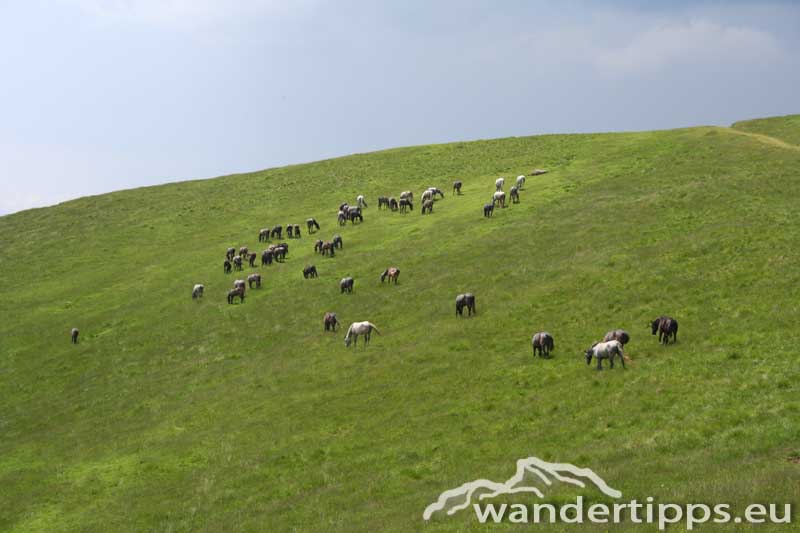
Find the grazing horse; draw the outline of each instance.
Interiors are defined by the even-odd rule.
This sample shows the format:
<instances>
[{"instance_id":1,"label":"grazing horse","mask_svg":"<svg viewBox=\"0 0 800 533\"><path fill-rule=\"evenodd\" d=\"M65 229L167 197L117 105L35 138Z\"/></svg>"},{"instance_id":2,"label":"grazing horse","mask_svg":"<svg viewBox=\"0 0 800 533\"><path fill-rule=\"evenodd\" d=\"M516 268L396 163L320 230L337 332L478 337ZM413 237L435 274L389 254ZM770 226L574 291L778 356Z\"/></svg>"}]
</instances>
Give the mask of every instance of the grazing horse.
<instances>
[{"instance_id":1,"label":"grazing horse","mask_svg":"<svg viewBox=\"0 0 800 533\"><path fill-rule=\"evenodd\" d=\"M510 197L512 204L515 203L519 203L519 190L517 186L513 186L510 190Z\"/></svg>"},{"instance_id":2,"label":"grazing horse","mask_svg":"<svg viewBox=\"0 0 800 533\"><path fill-rule=\"evenodd\" d=\"M444 195L443 191L436 187L430 187L428 190L432 192L432 198L435 199L438 194L443 200L444 196Z\"/></svg>"},{"instance_id":3,"label":"grazing horse","mask_svg":"<svg viewBox=\"0 0 800 533\"><path fill-rule=\"evenodd\" d=\"M317 278L318 276L317 270L315 266L313 265L307 265L303 270L303 275L305 279L313 278Z\"/></svg>"},{"instance_id":4,"label":"grazing horse","mask_svg":"<svg viewBox=\"0 0 800 533\"><path fill-rule=\"evenodd\" d=\"M501 208L505 208L505 192L497 190L493 195L492 199L493 205L500 204Z\"/></svg>"},{"instance_id":5,"label":"grazing horse","mask_svg":"<svg viewBox=\"0 0 800 533\"><path fill-rule=\"evenodd\" d=\"M288 253L288 244L283 243L273 248L273 255L275 260L279 262L284 262L285 258Z\"/></svg>"},{"instance_id":6,"label":"grazing horse","mask_svg":"<svg viewBox=\"0 0 800 533\"><path fill-rule=\"evenodd\" d=\"M241 246L239 250L239 255L244 258L248 256L248 254L249 250L247 246Z\"/></svg>"},{"instance_id":7,"label":"grazing horse","mask_svg":"<svg viewBox=\"0 0 800 533\"><path fill-rule=\"evenodd\" d=\"M202 298L204 291L204 285L200 284L195 284L192 291L192 299L195 299Z\"/></svg>"},{"instance_id":8,"label":"grazing horse","mask_svg":"<svg viewBox=\"0 0 800 533\"><path fill-rule=\"evenodd\" d=\"M247 281L250 289L252 289L254 284L255 284L256 288L261 288L261 274L257 273L252 273L254 274L250 274L247 278Z\"/></svg>"},{"instance_id":9,"label":"grazing horse","mask_svg":"<svg viewBox=\"0 0 800 533\"><path fill-rule=\"evenodd\" d=\"M609 359L611 368L614 369L614 356L618 357L622 364L623 368L625 368L623 345L619 340L611 340L606 342L596 343L590 348L586 350L585 354L587 365L591 364L591 360L593 356L597 359L597 370L602 370L602 365L601 363L603 359Z\"/></svg>"},{"instance_id":10,"label":"grazing horse","mask_svg":"<svg viewBox=\"0 0 800 533\"><path fill-rule=\"evenodd\" d=\"M274 227L273 227L271 231L271 235L269 235L273 238L277 237L279 239L283 238L282 237L282 232L283 230L282 226L278 225Z\"/></svg>"},{"instance_id":11,"label":"grazing horse","mask_svg":"<svg viewBox=\"0 0 800 533\"><path fill-rule=\"evenodd\" d=\"M501 191L504 185L504 179L505 178L501 177L497 179L495 183L496 189L496 191Z\"/></svg>"},{"instance_id":12,"label":"grazing horse","mask_svg":"<svg viewBox=\"0 0 800 533\"><path fill-rule=\"evenodd\" d=\"M319 230L320 228L319 224L317 222L314 218L310 218L306 220L307 230L310 236L313 232L315 232L311 230Z\"/></svg>"},{"instance_id":13,"label":"grazing horse","mask_svg":"<svg viewBox=\"0 0 800 533\"><path fill-rule=\"evenodd\" d=\"M320 239L319 239L315 241L314 250L315 252L319 252L321 253L324 242Z\"/></svg>"},{"instance_id":14,"label":"grazing horse","mask_svg":"<svg viewBox=\"0 0 800 533\"><path fill-rule=\"evenodd\" d=\"M399 204L396 198L392 197L390 198L389 199L389 207L391 211L397 211L399 207Z\"/></svg>"},{"instance_id":15,"label":"grazing horse","mask_svg":"<svg viewBox=\"0 0 800 533\"><path fill-rule=\"evenodd\" d=\"M381 284L388 276L390 282L398 283L398 279L400 272L399 268L395 267L390 267L384 271L381 275Z\"/></svg>"},{"instance_id":16,"label":"grazing horse","mask_svg":"<svg viewBox=\"0 0 800 533\"><path fill-rule=\"evenodd\" d=\"M264 228L259 231L258 237L258 241L261 242L265 242L269 240L270 230L270 228Z\"/></svg>"},{"instance_id":17,"label":"grazing horse","mask_svg":"<svg viewBox=\"0 0 800 533\"><path fill-rule=\"evenodd\" d=\"M72 328L71 333L71 343L75 344L79 343L78 342L79 331L78 328Z\"/></svg>"},{"instance_id":18,"label":"grazing horse","mask_svg":"<svg viewBox=\"0 0 800 533\"><path fill-rule=\"evenodd\" d=\"M320 249L320 253L324 256L327 255L331 257L335 257L335 248L334 243L328 241L323 243Z\"/></svg>"},{"instance_id":19,"label":"grazing horse","mask_svg":"<svg viewBox=\"0 0 800 533\"><path fill-rule=\"evenodd\" d=\"M228 248L226 254L226 258L230 261L232 261L234 256L235 256L235 248L231 247L232 248Z\"/></svg>"},{"instance_id":20,"label":"grazing horse","mask_svg":"<svg viewBox=\"0 0 800 533\"><path fill-rule=\"evenodd\" d=\"M295 224L294 227L294 234L295 238L300 238L301 236L300 226L299 224Z\"/></svg>"},{"instance_id":21,"label":"grazing horse","mask_svg":"<svg viewBox=\"0 0 800 533\"><path fill-rule=\"evenodd\" d=\"M334 246L334 248L339 248L340 250L343 246L343 243L342 238L338 233L333 236L332 243Z\"/></svg>"},{"instance_id":22,"label":"grazing horse","mask_svg":"<svg viewBox=\"0 0 800 533\"><path fill-rule=\"evenodd\" d=\"M463 316L463 311L466 306L468 312L468 316L470 316L474 313L477 313L475 306L475 296L471 293L465 293L457 296L456 301L456 312L457 316Z\"/></svg>"},{"instance_id":23,"label":"grazing horse","mask_svg":"<svg viewBox=\"0 0 800 533\"><path fill-rule=\"evenodd\" d=\"M535 357L538 351L540 357L548 358L553 350L554 352L554 340L551 334L547 332L540 332L533 335L532 342L533 356Z\"/></svg>"},{"instance_id":24,"label":"grazing horse","mask_svg":"<svg viewBox=\"0 0 800 533\"><path fill-rule=\"evenodd\" d=\"M287 238L293 238L294 234L294 226L291 224L286 224L285 229L286 227Z\"/></svg>"},{"instance_id":25,"label":"grazing horse","mask_svg":"<svg viewBox=\"0 0 800 533\"><path fill-rule=\"evenodd\" d=\"M488 218L492 217L494 208L494 204L485 204L483 210L484 217Z\"/></svg>"},{"instance_id":26,"label":"grazing horse","mask_svg":"<svg viewBox=\"0 0 800 533\"><path fill-rule=\"evenodd\" d=\"M368 207L368 206L363 195L358 195L356 201L357 199L357 204L359 208L364 208Z\"/></svg>"},{"instance_id":27,"label":"grazing horse","mask_svg":"<svg viewBox=\"0 0 800 533\"><path fill-rule=\"evenodd\" d=\"M429 200L433 200L433 191L430 189L426 189L422 194L420 198L420 202L424 203Z\"/></svg>"},{"instance_id":28,"label":"grazing horse","mask_svg":"<svg viewBox=\"0 0 800 533\"><path fill-rule=\"evenodd\" d=\"M620 329L616 329L608 332L603 338L603 342L607 342L613 340L617 340L623 345L627 344L630 339L629 334L624 330Z\"/></svg>"},{"instance_id":29,"label":"grazing horse","mask_svg":"<svg viewBox=\"0 0 800 533\"><path fill-rule=\"evenodd\" d=\"M378 199L378 206L379 210L382 208L389 208L389 198L385 196L379 196Z\"/></svg>"},{"instance_id":30,"label":"grazing horse","mask_svg":"<svg viewBox=\"0 0 800 533\"><path fill-rule=\"evenodd\" d=\"M413 205L410 199L401 199L399 203L399 209L400 213L405 213L407 208L413 211Z\"/></svg>"},{"instance_id":31,"label":"grazing horse","mask_svg":"<svg viewBox=\"0 0 800 533\"><path fill-rule=\"evenodd\" d=\"M461 194L462 182L460 181L455 181L453 184L453 190L454 194L462 195Z\"/></svg>"},{"instance_id":32,"label":"grazing horse","mask_svg":"<svg viewBox=\"0 0 800 533\"><path fill-rule=\"evenodd\" d=\"M357 322L352 323L348 330L344 340L345 346L349 347L352 341L355 349L357 345L357 339L359 335L364 335L364 342L365 346L368 345L372 330L373 330L380 335L379 331L375 325L367 321Z\"/></svg>"},{"instance_id":33,"label":"grazing horse","mask_svg":"<svg viewBox=\"0 0 800 533\"><path fill-rule=\"evenodd\" d=\"M246 290L246 284L245 280L240 279L236 280L235 280L233 285L234 289L239 289L244 293Z\"/></svg>"},{"instance_id":34,"label":"grazing horse","mask_svg":"<svg viewBox=\"0 0 800 533\"><path fill-rule=\"evenodd\" d=\"M232 265L231 263L227 258L224 262L223 266L224 268L224 273L227 274L231 272L232 270Z\"/></svg>"},{"instance_id":35,"label":"grazing horse","mask_svg":"<svg viewBox=\"0 0 800 533\"><path fill-rule=\"evenodd\" d=\"M245 294L243 288L238 288L228 291L227 298L228 304L233 304L236 296L240 296L240 303L244 303Z\"/></svg>"},{"instance_id":36,"label":"grazing horse","mask_svg":"<svg viewBox=\"0 0 800 533\"><path fill-rule=\"evenodd\" d=\"M261 264L262 266L267 265L271 265L273 260L273 251L271 250L264 250L262 253L261 260Z\"/></svg>"},{"instance_id":37,"label":"grazing horse","mask_svg":"<svg viewBox=\"0 0 800 533\"><path fill-rule=\"evenodd\" d=\"M432 212L434 205L434 199L430 199L423 202L422 207L421 214L424 214L423 215L427 212L428 214L432 214Z\"/></svg>"},{"instance_id":38,"label":"grazing horse","mask_svg":"<svg viewBox=\"0 0 800 533\"><path fill-rule=\"evenodd\" d=\"M331 331L335 332L338 321L335 313L331 312L326 312L323 319L324 325L324 331Z\"/></svg>"},{"instance_id":39,"label":"grazing horse","mask_svg":"<svg viewBox=\"0 0 800 533\"><path fill-rule=\"evenodd\" d=\"M516 186L518 190L522 190L524 186L526 177L524 176L526 175L519 175L516 179Z\"/></svg>"},{"instance_id":40,"label":"grazing horse","mask_svg":"<svg viewBox=\"0 0 800 533\"><path fill-rule=\"evenodd\" d=\"M248 259L249 257L249 266L252 267L256 267L255 262L258 257L259 256L255 253L250 253Z\"/></svg>"},{"instance_id":41,"label":"grazing horse","mask_svg":"<svg viewBox=\"0 0 800 533\"><path fill-rule=\"evenodd\" d=\"M340 210L338 213L337 218L338 224L341 226L345 224L347 219L345 212Z\"/></svg>"},{"instance_id":42,"label":"grazing horse","mask_svg":"<svg viewBox=\"0 0 800 533\"><path fill-rule=\"evenodd\" d=\"M354 225L357 218L359 222L363 222L363 216L361 212L361 207L349 207L346 213L348 218Z\"/></svg>"},{"instance_id":43,"label":"grazing horse","mask_svg":"<svg viewBox=\"0 0 800 533\"><path fill-rule=\"evenodd\" d=\"M399 195L400 200L407 199L405 200L413 201L413 192L409 191L404 191Z\"/></svg>"},{"instance_id":44,"label":"grazing horse","mask_svg":"<svg viewBox=\"0 0 800 533\"><path fill-rule=\"evenodd\" d=\"M233 258L233 262L234 268L235 270L240 271L242 270L242 256L238 255Z\"/></svg>"},{"instance_id":45,"label":"grazing horse","mask_svg":"<svg viewBox=\"0 0 800 533\"><path fill-rule=\"evenodd\" d=\"M678 322L673 318L666 316L660 316L652 322L651 326L653 335L658 334L659 342L663 344L669 344L669 340L672 335L673 339L673 342L677 342Z\"/></svg>"},{"instance_id":46,"label":"grazing horse","mask_svg":"<svg viewBox=\"0 0 800 533\"><path fill-rule=\"evenodd\" d=\"M340 287L341 293L347 292L351 294L353 289L354 283L354 279L351 277L347 277L340 280Z\"/></svg>"}]
</instances>

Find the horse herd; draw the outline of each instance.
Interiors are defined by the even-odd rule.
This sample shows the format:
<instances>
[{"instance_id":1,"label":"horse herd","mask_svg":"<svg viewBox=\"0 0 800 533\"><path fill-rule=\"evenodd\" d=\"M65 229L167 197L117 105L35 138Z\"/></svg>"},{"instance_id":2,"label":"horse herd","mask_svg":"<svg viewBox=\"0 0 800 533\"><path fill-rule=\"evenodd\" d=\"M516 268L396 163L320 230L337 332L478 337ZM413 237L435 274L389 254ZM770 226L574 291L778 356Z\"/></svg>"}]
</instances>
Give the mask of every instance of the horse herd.
<instances>
[{"instance_id":1,"label":"horse herd","mask_svg":"<svg viewBox=\"0 0 800 533\"><path fill-rule=\"evenodd\" d=\"M624 346L631 339L626 331L618 329L607 332L602 341L595 343L585 351L587 365L596 358L598 370L602 369L602 361L607 359L612 369L617 358L625 368ZM246 245L237 249L233 247L227 249L222 267L225 274L243 270L244 261L255 269L258 254L250 251ZM652 334L663 344L677 341L678 322L669 316L660 316L651 322ZM338 225L344 225L348 220L353 224L364 222L363 209L368 207L365 197L359 194L356 199L356 205L340 204L337 214ZM248 275L246 279L236 279L227 294L227 302L232 305L238 297L240 303L244 303L247 288L261 288L261 274L256 272ZM414 195L412 191L402 191L398 197L378 196L378 208L405 213L413 210ZM264 228L258 232L258 242L268 242L274 239L281 240L285 228L287 238L301 238L300 225L292 223ZM365 346L369 343L371 331L380 333L375 325L368 321L352 322L344 339L346 346L357 345L358 336L363 336ZM555 347L554 338L549 332L539 332L533 335L531 342L534 357L549 358ZM289 251L289 244L284 242L270 244L261 253L261 266L284 261ZM506 208L505 179L501 177L495 181L495 189L490 202L483 206L484 217L491 218L496 206ZM342 237L336 233L330 241L316 240L313 250L323 256L334 257L335 250L344 248ZM456 316L464 316L465 311L469 317L477 313L474 293L469 292L456 296ZM436 187L428 187L420 197L422 214L432 214L435 200L444 198L444 192ZM521 174L509 191L511 204L519 203L520 191L524 188L526 176ZM325 312L323 319L324 332L335 332L339 323L335 312ZM399 268L391 265L380 274L381 283L387 280L397 285L400 272ZM348 276L339 281L340 293L353 293L354 277ZM318 273L315 265L306 265L302 272L305 279L318 278ZM205 288L203 284L194 284L191 295L193 300L203 299ZM306 223L307 233L311 235L320 230L320 226L314 218L307 218ZM453 182L453 195L462 196L462 181ZM74 327L71 331L71 343L78 343L79 330ZM543 169L536 169L529 175L536 176L549 172Z\"/></svg>"}]
</instances>

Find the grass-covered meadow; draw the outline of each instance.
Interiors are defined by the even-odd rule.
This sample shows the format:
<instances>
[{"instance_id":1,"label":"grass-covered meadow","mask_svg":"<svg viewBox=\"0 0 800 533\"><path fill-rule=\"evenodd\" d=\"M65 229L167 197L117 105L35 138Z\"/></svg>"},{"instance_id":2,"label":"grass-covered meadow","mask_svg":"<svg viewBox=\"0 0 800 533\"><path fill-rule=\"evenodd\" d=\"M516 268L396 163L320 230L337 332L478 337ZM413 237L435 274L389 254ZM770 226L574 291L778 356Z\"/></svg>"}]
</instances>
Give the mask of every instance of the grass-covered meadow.
<instances>
[{"instance_id":1,"label":"grass-covered meadow","mask_svg":"<svg viewBox=\"0 0 800 533\"><path fill-rule=\"evenodd\" d=\"M800 152L722 128L698 128L640 133L542 136L403 148L233 176L111 193L0 217L0 531L175 531L194 530L441 531L482 529L470 511L423 521L421 511L443 491L475 478L510 478L516 459L529 456L590 467L628 499L651 497L667 502L800 503L800 221ZM238 306L224 300L235 276L222 274L225 248L244 244L259 252L258 229L284 223L301 223L303 238L291 240L287 262L260 269L265 283ZM598 372L583 361L583 350L617 326L631 332L628 368ZM377 211L377 197L411 189L417 194L432 184L446 190L431 216ZM535 168L548 168L550 173L528 179L519 204L481 216L498 175L510 180ZM367 349L345 349L343 333L323 334L322 315L335 310L345 329L352 321L371 320L381 329ZM325 239L341 232L345 248L332 259L315 255L303 221L314 216ZM361 193L370 202L362 225L336 226L337 206ZM680 321L678 344L662 347L650 333L649 321L664 313ZM764 128L737 123L740 130L769 135L774 129L786 143L800 138L798 117L784 117ZM555 335L552 360L531 359L530 336L541 329ZM465 290L477 294L477 317L456 319L453 299ZM380 285L379 274L391 264L401 269L399 286ZM355 278L355 292L341 296L337 281L348 274ZM194 283L206 284L202 302L189 298ZM305 281L300 272L311 262L321 277ZM462 197L449 194L455 178L464 181ZM73 325L82 330L79 345L68 342Z\"/></svg>"}]
</instances>

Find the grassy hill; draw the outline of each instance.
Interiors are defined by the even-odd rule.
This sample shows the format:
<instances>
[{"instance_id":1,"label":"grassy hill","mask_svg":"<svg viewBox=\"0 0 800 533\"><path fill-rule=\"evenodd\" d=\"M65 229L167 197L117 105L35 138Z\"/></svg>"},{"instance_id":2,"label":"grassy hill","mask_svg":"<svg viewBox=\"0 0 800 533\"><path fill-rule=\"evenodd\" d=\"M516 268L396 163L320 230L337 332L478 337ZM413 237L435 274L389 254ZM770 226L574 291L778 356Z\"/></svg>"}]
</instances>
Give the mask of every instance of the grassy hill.
<instances>
[{"instance_id":1,"label":"grassy hill","mask_svg":"<svg viewBox=\"0 0 800 533\"><path fill-rule=\"evenodd\" d=\"M788 115L790 116L772 117L738 122L732 125L734 130L750 133L764 135L777 139L786 143L800 147L800 115Z\"/></svg>"},{"instance_id":2,"label":"grassy hill","mask_svg":"<svg viewBox=\"0 0 800 533\"><path fill-rule=\"evenodd\" d=\"M233 176L118 192L0 217L0 531L208 530L443 531L480 528L471 510L423 522L421 511L443 491L475 478L508 479L518 458L530 456L592 468L627 499L653 497L659 502L800 503L800 364L800 280L797 199L800 194L800 152L725 128L704 127L643 133L538 136L397 149ZM287 262L260 269L265 287L250 291L244 305L228 305L224 297L234 278L221 270L226 247L245 245L257 250L260 227L289 223L303 224L303 238L291 240ZM628 369L598 372L586 365L582 351L616 326L631 332ZM429 216L378 211L376 197L438 185L448 193ZM529 178L519 204L481 217L497 176L513 177L543 167L551 173ZM334 310L344 324L369 319L381 329L367 349L345 349L342 332L322 334L322 315ZM321 237L342 234L345 248L333 259L316 256L303 222L312 215L322 224ZM359 194L370 200L363 225L336 226L337 206ZM678 343L663 348L649 332L649 321L664 313L680 320ZM531 359L530 336L541 329L552 332L557 346L552 360ZM478 315L469 319L454 317L454 298L465 290L476 293ZM800 136L797 116L770 120L786 143ZM402 269L399 286L380 285L379 273L390 264ZM340 295L337 281L348 273L356 279L353 295ZM200 303L189 298L193 283L205 283L206 295ZM321 277L304 281L301 269L315 263ZM453 179L464 181L463 197L449 195ZM78 346L68 342L72 326L82 329Z\"/></svg>"}]
</instances>

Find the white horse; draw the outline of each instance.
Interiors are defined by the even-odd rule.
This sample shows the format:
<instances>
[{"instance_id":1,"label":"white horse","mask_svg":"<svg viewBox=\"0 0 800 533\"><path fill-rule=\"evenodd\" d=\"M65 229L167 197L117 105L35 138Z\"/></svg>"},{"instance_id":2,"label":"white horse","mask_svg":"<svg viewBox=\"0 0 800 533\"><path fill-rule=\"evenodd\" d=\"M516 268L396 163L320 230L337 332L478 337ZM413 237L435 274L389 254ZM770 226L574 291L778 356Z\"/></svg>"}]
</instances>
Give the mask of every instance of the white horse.
<instances>
[{"instance_id":1,"label":"white horse","mask_svg":"<svg viewBox=\"0 0 800 533\"><path fill-rule=\"evenodd\" d=\"M495 183L496 189L498 191L502 190L502 189L504 185L504 179L505 178L501 177L497 179Z\"/></svg>"},{"instance_id":2,"label":"white horse","mask_svg":"<svg viewBox=\"0 0 800 533\"><path fill-rule=\"evenodd\" d=\"M624 369L625 367L623 348L622 344L616 340L610 340L612 341L597 343L594 345L585 352L587 363L589 365L593 356L597 358L597 369L602 371L601 361L604 359L609 359L612 370L614 366L614 357L617 356L621 362Z\"/></svg>"},{"instance_id":3,"label":"white horse","mask_svg":"<svg viewBox=\"0 0 800 533\"><path fill-rule=\"evenodd\" d=\"M204 285L200 284L196 284L193 288L192 293L192 299L202 298L204 291Z\"/></svg>"},{"instance_id":4,"label":"white horse","mask_svg":"<svg viewBox=\"0 0 800 533\"><path fill-rule=\"evenodd\" d=\"M355 322L350 325L344 340L346 346L349 347L351 343L351 335L353 336L352 341L355 347L357 344L357 339L359 335L364 335L364 339L365 347L369 342L371 333L374 329L380 336L380 333L376 326L368 321L361 322Z\"/></svg>"},{"instance_id":5,"label":"white horse","mask_svg":"<svg viewBox=\"0 0 800 533\"><path fill-rule=\"evenodd\" d=\"M505 200L506 196L504 191L498 190L493 195L493 205L495 205L499 203L502 208L506 207L505 206Z\"/></svg>"},{"instance_id":6,"label":"white horse","mask_svg":"<svg viewBox=\"0 0 800 533\"><path fill-rule=\"evenodd\" d=\"M357 198L357 203L358 207L368 207L364 197L363 195L359 195Z\"/></svg>"},{"instance_id":7,"label":"white horse","mask_svg":"<svg viewBox=\"0 0 800 533\"><path fill-rule=\"evenodd\" d=\"M516 185L519 191L522 189L525 183L525 175L519 175L516 179Z\"/></svg>"},{"instance_id":8,"label":"white horse","mask_svg":"<svg viewBox=\"0 0 800 533\"><path fill-rule=\"evenodd\" d=\"M430 200L433 198L433 194L434 194L433 190L429 188L422 193L420 201L424 203L426 200Z\"/></svg>"}]
</instances>

